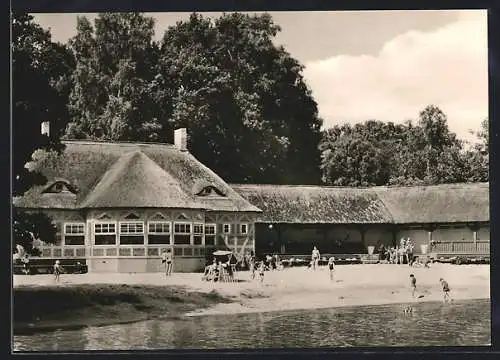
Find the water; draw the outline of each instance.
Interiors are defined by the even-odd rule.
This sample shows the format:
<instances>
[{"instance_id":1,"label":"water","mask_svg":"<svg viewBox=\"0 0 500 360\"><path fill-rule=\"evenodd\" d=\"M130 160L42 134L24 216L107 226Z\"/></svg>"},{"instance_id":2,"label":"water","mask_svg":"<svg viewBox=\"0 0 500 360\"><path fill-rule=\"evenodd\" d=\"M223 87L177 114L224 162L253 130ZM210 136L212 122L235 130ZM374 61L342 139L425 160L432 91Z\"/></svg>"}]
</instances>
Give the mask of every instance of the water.
<instances>
[{"instance_id":1,"label":"water","mask_svg":"<svg viewBox=\"0 0 500 360\"><path fill-rule=\"evenodd\" d=\"M403 315L403 305L366 306L312 310L287 311L247 314L200 316L171 321L163 320L144 321L139 323L87 328L76 330L68 330L14 337L14 351L67 351L90 350L176 349L245 348L340 347L385 346L460 346L491 345L490 300L475 300L473 301L458 301L449 304L435 303L426 303L414 304L413 315Z\"/></svg>"}]
</instances>

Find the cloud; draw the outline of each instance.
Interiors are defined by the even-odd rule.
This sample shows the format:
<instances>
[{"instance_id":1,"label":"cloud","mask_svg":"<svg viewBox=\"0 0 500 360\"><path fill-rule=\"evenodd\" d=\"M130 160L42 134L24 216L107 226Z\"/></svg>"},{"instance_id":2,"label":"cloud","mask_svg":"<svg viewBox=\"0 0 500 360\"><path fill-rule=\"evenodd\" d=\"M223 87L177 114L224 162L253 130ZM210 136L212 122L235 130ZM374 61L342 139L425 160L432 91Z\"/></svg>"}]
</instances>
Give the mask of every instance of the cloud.
<instances>
[{"instance_id":1,"label":"cloud","mask_svg":"<svg viewBox=\"0 0 500 360\"><path fill-rule=\"evenodd\" d=\"M487 25L485 12L470 12L462 12L457 21L430 32L411 31L400 35L385 43L377 56L357 56L341 55L305 64L304 75L318 104L320 115L325 120L324 127L346 122L354 123L372 119L400 123L407 119L416 119L420 110L431 103L437 105L447 114L450 128L461 138L471 138L468 129L478 130L482 120L488 115Z\"/></svg>"}]
</instances>

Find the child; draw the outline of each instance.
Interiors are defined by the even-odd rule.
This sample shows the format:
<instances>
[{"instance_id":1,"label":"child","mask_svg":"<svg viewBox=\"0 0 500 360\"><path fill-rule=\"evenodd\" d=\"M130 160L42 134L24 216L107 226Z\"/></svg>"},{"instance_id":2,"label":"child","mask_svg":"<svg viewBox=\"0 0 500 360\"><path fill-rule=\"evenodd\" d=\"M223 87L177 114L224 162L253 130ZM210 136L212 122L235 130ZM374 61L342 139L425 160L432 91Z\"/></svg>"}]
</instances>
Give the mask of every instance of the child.
<instances>
[{"instance_id":1,"label":"child","mask_svg":"<svg viewBox=\"0 0 500 360\"><path fill-rule=\"evenodd\" d=\"M439 278L441 279L439 280L441 284L443 293L443 297L444 303L445 303L450 300L450 294L449 296L450 289L448 283L443 278Z\"/></svg>"},{"instance_id":2,"label":"child","mask_svg":"<svg viewBox=\"0 0 500 360\"><path fill-rule=\"evenodd\" d=\"M261 284L263 282L264 278L265 266L264 261L261 261L259 265L258 270Z\"/></svg>"},{"instance_id":3,"label":"child","mask_svg":"<svg viewBox=\"0 0 500 360\"><path fill-rule=\"evenodd\" d=\"M54 271L55 281L59 283L60 275L63 271L63 269L60 264L60 261L58 260L56 260L54 266Z\"/></svg>"},{"instance_id":4,"label":"child","mask_svg":"<svg viewBox=\"0 0 500 360\"><path fill-rule=\"evenodd\" d=\"M414 296L415 298L416 286L416 279L414 275L412 274L410 274L410 290L413 298Z\"/></svg>"},{"instance_id":5,"label":"child","mask_svg":"<svg viewBox=\"0 0 500 360\"><path fill-rule=\"evenodd\" d=\"M334 276L335 265L334 261L335 259L334 257L330 257L328 261L328 265L330 273L330 279L333 280Z\"/></svg>"}]
</instances>

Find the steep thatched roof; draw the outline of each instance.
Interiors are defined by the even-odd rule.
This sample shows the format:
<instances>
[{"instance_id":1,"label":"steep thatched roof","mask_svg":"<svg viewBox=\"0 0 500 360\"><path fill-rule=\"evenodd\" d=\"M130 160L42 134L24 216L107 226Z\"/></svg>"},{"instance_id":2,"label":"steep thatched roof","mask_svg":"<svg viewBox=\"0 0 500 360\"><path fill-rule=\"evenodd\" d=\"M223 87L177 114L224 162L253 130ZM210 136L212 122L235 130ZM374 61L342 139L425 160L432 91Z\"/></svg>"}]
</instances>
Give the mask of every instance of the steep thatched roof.
<instances>
[{"instance_id":1,"label":"steep thatched roof","mask_svg":"<svg viewBox=\"0 0 500 360\"><path fill-rule=\"evenodd\" d=\"M184 192L176 180L140 151L132 151L121 156L108 170L94 189L80 206L87 208L130 207L186 208L203 208L195 200L193 196Z\"/></svg>"},{"instance_id":2,"label":"steep thatched roof","mask_svg":"<svg viewBox=\"0 0 500 360\"><path fill-rule=\"evenodd\" d=\"M232 187L250 202L262 209L261 221L266 222L297 223L391 223L392 219L390 214L375 193L369 189L310 186L260 185L233 185Z\"/></svg>"},{"instance_id":3,"label":"steep thatched roof","mask_svg":"<svg viewBox=\"0 0 500 360\"><path fill-rule=\"evenodd\" d=\"M232 211L261 212L258 208L251 204L237 193L212 171L203 165L188 152L179 151L173 145L163 144L114 143L106 142L77 141L65 141L66 148L60 156L53 153L36 157L36 166L48 179L50 183L63 177L79 191L73 197L71 203L56 201L54 194L41 194L45 187L37 186L32 188L21 198L15 199L14 205L24 208L65 208L142 206L147 207L170 207L177 203L177 207L202 208L215 211ZM195 183L210 183L225 195L221 201L212 201L194 195L193 190Z\"/></svg>"},{"instance_id":4,"label":"steep thatched roof","mask_svg":"<svg viewBox=\"0 0 500 360\"><path fill-rule=\"evenodd\" d=\"M377 223L441 223L489 221L489 192L488 183L477 183L475 184L448 184L432 186L354 188L338 187L265 185L246 185L230 184L233 188L249 201L263 210L260 217L262 222L301 223L343 223L348 224Z\"/></svg>"},{"instance_id":5,"label":"steep thatched roof","mask_svg":"<svg viewBox=\"0 0 500 360\"><path fill-rule=\"evenodd\" d=\"M490 217L489 212L489 183L471 183L469 184L446 184L430 186L396 187L375 187L373 189L389 210L395 223L423 223L464 222L482 222L489 221Z\"/></svg>"}]
</instances>

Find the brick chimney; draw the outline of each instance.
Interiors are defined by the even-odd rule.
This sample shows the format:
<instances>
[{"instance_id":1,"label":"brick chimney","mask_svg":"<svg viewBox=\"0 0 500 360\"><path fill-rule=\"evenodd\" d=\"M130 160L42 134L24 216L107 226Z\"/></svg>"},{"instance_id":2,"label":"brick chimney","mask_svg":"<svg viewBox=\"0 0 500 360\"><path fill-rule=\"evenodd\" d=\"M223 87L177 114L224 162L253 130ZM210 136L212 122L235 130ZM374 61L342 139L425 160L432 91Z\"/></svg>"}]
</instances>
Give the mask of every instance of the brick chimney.
<instances>
[{"instance_id":1,"label":"brick chimney","mask_svg":"<svg viewBox=\"0 0 500 360\"><path fill-rule=\"evenodd\" d=\"M175 147L181 151L188 151L187 146L187 129L185 128L179 128L174 131L174 143Z\"/></svg>"},{"instance_id":2,"label":"brick chimney","mask_svg":"<svg viewBox=\"0 0 500 360\"><path fill-rule=\"evenodd\" d=\"M45 121L41 123L41 134L43 135L50 136L50 123L49 121Z\"/></svg>"}]
</instances>

